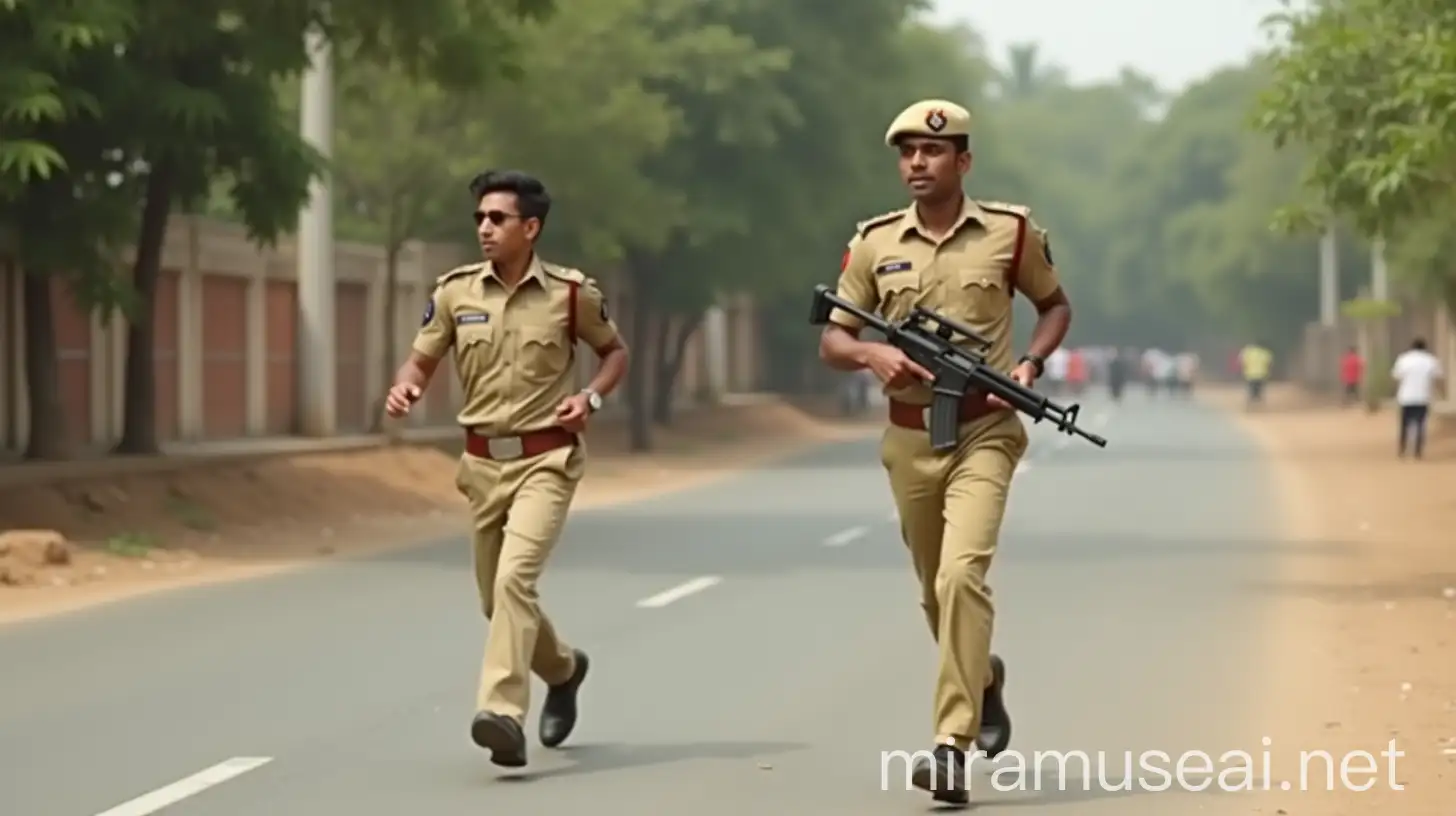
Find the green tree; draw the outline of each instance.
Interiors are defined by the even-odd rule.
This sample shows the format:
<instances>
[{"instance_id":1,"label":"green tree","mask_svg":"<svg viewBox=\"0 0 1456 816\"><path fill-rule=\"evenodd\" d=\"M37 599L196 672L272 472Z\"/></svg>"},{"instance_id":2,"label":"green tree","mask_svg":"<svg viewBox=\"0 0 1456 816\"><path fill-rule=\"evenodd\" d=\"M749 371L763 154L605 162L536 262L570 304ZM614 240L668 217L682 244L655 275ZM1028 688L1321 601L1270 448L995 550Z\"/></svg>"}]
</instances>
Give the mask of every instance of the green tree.
<instances>
[{"instance_id":1,"label":"green tree","mask_svg":"<svg viewBox=\"0 0 1456 816\"><path fill-rule=\"evenodd\" d=\"M1307 230L1334 219L1349 221L1362 237L1385 236L1393 275L1414 291L1456 308L1456 269L1444 261L1452 247L1444 217L1456 177L1456 85L1456 9L1434 0L1347 0L1280 15L1271 21L1287 35L1287 44L1274 53L1274 79L1255 110L1257 125L1279 144L1296 144L1307 154L1306 187L1279 216L1278 225L1285 230Z\"/></svg>"},{"instance_id":2,"label":"green tree","mask_svg":"<svg viewBox=\"0 0 1456 816\"><path fill-rule=\"evenodd\" d=\"M399 262L406 243L442 236L447 223L458 236L466 225L464 183L478 167L477 149L487 135L482 119L477 116L479 95L453 90L428 77L413 77L395 62L355 54L339 60L336 130L333 154L340 233L383 246L385 260L384 296L381 301L385 353L379 362L385 383L391 380L398 365L397 333ZM375 431L383 430L382 396L380 409L374 412Z\"/></svg>"},{"instance_id":3,"label":"green tree","mask_svg":"<svg viewBox=\"0 0 1456 816\"><path fill-rule=\"evenodd\" d=\"M635 270L639 286L650 292L656 361L653 418L661 424L670 420L672 391L683 362L683 352L706 307L725 295L747 293L768 316L759 322L765 335L766 362L800 376L812 360L803 352L813 348L811 329L803 318L805 292L831 274L854 222L886 207L880 194L893 174L878 135L905 100L907 62L901 47L906 18L918 5L898 0L846 0L835 16L817 15L808 6L757 0L724 5L721 19L772 53L786 55L788 67L763 76L763 91L750 83L741 88L763 128L754 138L725 138L724 124L746 122L752 113L733 111L724 101L691 89L676 89L684 107L700 110L701 136L677 142L672 159L658 170L701 204L683 220L666 252L641 258Z\"/></svg>"},{"instance_id":4,"label":"green tree","mask_svg":"<svg viewBox=\"0 0 1456 816\"><path fill-rule=\"evenodd\" d=\"M1303 215L1318 218L1328 211L1348 216L1365 236L1382 234L1423 213L1431 201L1442 199L1452 184L1456 153L1456 8L1439 0L1345 0L1319 3L1307 10L1288 10L1270 20L1288 39L1273 55L1271 83L1257 105L1257 124L1280 144L1298 143L1308 149L1308 178L1315 196Z\"/></svg>"},{"instance_id":5,"label":"green tree","mask_svg":"<svg viewBox=\"0 0 1456 816\"><path fill-rule=\"evenodd\" d=\"M60 398L53 307L53 280L63 280L81 307L112 307L120 302L114 255L129 226L129 211L122 206L88 207L87 202L110 195L118 161L106 152L101 105L86 68L132 35L136 21L129 3L107 0L50 3L9 0L0 3L0 267L23 271L22 298L25 315L25 380L31 408L26 458L55 459L67 456L66 409ZM76 234L91 238L77 242Z\"/></svg>"},{"instance_id":6,"label":"green tree","mask_svg":"<svg viewBox=\"0 0 1456 816\"><path fill-rule=\"evenodd\" d=\"M616 272L613 289L629 293L633 307L623 328L637 355L627 387L637 448L647 447L653 300L665 292L667 273L656 273L685 228L698 228L700 235L742 228L739 214L718 204L721 191L705 189L698 180L737 156L691 153L683 146L765 138L764 113L784 110L765 76L783 70L786 55L763 50L733 26L716 17L721 9L687 0L575 0L549 21L513 27L523 44L523 82L493 97L487 151L496 161L533 169L553 188L559 215L545 232L545 250L576 258L594 275ZM683 284L696 277L711 279L699 268L677 266Z\"/></svg>"},{"instance_id":7,"label":"green tree","mask_svg":"<svg viewBox=\"0 0 1456 816\"><path fill-rule=\"evenodd\" d=\"M1318 248L1313 236L1277 234L1268 223L1280 206L1299 191L1301 156L1292 150L1277 150L1247 127L1246 111L1267 82L1268 68L1260 61L1244 67L1223 70L1186 89L1172 102L1164 118L1148 130L1127 159L1122 176L1126 191L1114 218L1123 224L1147 224L1148 230L1120 229L1106 270L1105 303L1124 319L1135 317L1156 337L1183 335L1184 341L1205 347L1237 345L1255 336L1283 351L1296 345L1305 322L1318 316ZM1346 280L1355 280L1359 270L1345 264ZM1347 237L1341 253L1354 252Z\"/></svg>"},{"instance_id":8,"label":"green tree","mask_svg":"<svg viewBox=\"0 0 1456 816\"><path fill-rule=\"evenodd\" d=\"M272 3L187 1L140 5L137 32L109 59L110 81L102 98L105 121L138 173L140 212L131 280L140 306L128 328L124 421L119 453L149 453L157 450L151 304L155 293L167 223L173 211L200 203L220 181L253 239L266 243L293 227L311 179L322 170L322 162L283 115L275 83L303 72L309 62L304 33L319 25L342 51L393 57L413 77L434 77L454 87L476 87L509 65L513 43L499 34L502 15L495 3L442 0L393 5L366 1L298 3L283 9ZM509 6L512 13L539 13L545 3L518 0Z\"/></svg>"}]
</instances>

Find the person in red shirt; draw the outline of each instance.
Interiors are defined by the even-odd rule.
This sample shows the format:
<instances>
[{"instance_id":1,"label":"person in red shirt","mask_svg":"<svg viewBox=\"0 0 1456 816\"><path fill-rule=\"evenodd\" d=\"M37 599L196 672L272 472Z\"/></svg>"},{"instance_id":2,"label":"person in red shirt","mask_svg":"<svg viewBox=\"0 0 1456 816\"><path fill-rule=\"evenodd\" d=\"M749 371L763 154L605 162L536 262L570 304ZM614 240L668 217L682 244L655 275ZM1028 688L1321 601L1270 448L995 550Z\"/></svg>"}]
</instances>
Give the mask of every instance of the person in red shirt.
<instances>
[{"instance_id":1,"label":"person in red shirt","mask_svg":"<svg viewBox=\"0 0 1456 816\"><path fill-rule=\"evenodd\" d=\"M1088 379L1088 367L1086 358L1082 349L1075 348L1069 353L1066 380L1073 395L1080 395L1086 387Z\"/></svg>"},{"instance_id":2,"label":"person in red shirt","mask_svg":"<svg viewBox=\"0 0 1456 816\"><path fill-rule=\"evenodd\" d=\"M1347 406L1353 404L1359 400L1360 385L1363 379L1364 369L1364 361L1356 348L1352 346L1345 352L1340 361L1340 376L1343 393L1343 404Z\"/></svg>"}]
</instances>

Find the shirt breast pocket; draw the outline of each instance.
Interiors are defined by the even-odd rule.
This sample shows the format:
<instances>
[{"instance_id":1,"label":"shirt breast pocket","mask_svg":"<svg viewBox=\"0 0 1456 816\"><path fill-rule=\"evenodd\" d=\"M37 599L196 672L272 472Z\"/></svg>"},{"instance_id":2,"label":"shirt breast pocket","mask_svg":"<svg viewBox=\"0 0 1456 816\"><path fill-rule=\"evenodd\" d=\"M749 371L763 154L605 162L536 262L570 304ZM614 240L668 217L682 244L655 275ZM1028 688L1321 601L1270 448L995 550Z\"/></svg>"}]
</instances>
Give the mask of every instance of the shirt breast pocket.
<instances>
[{"instance_id":1,"label":"shirt breast pocket","mask_svg":"<svg viewBox=\"0 0 1456 816\"><path fill-rule=\"evenodd\" d=\"M495 326L490 323L473 323L456 326L456 357L462 378L467 380L473 377L482 376L496 361L498 354L497 344L495 340Z\"/></svg>"},{"instance_id":2,"label":"shirt breast pocket","mask_svg":"<svg viewBox=\"0 0 1456 816\"><path fill-rule=\"evenodd\" d=\"M1012 294L1008 277L1004 269L990 266L972 266L963 268L959 274L962 318L976 322L987 322L1002 317L1010 307Z\"/></svg>"},{"instance_id":3,"label":"shirt breast pocket","mask_svg":"<svg viewBox=\"0 0 1456 816\"><path fill-rule=\"evenodd\" d=\"M876 288L879 301L879 310L882 316L892 321L905 318L920 301L922 292L919 271L911 269L878 275L876 279Z\"/></svg>"},{"instance_id":4,"label":"shirt breast pocket","mask_svg":"<svg viewBox=\"0 0 1456 816\"><path fill-rule=\"evenodd\" d=\"M530 326L520 329L520 347L517 353L519 374L525 381L536 384L553 382L568 370L571 359L571 353L563 327Z\"/></svg>"}]
</instances>

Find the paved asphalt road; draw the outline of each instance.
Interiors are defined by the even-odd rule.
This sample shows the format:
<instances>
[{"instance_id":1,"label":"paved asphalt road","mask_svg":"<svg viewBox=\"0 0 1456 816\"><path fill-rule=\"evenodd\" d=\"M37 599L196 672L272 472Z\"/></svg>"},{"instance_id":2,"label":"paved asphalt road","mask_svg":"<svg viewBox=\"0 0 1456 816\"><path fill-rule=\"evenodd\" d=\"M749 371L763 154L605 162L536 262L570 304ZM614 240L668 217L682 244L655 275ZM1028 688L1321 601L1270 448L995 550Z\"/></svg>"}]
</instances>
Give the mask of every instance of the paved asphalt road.
<instances>
[{"instance_id":1,"label":"paved asphalt road","mask_svg":"<svg viewBox=\"0 0 1456 816\"><path fill-rule=\"evenodd\" d=\"M582 720L566 751L533 748L530 769L512 778L489 765L467 739L482 633L465 549L460 541L234 585L183 591L0 630L0 812L10 816L144 816L172 798L166 816L462 816L478 814L885 814L926 812L928 798L907 789L900 765L882 777L881 752L927 748L933 655L872 439L825 447L792 461L658 500L576 516L542 589L560 629L594 656ZM1021 777L1025 790L993 790L989 772L977 777L978 797L992 813L1149 814L1205 813L1227 795L1104 791L1123 777L1120 752L1256 747L1249 721L1247 661L1263 608L1252 586L1272 555L1264 466L1230 420L1197 405L1150 402L1136 394L1119 407L1091 398L1083 416L1113 441L1105 451L1036 428L1029 461L1017 482L993 579L1000 608L995 646L1008 660L1016 750L1108 752L1106 786L1093 765L1089 792L1077 760L1062 781L1054 760ZM643 607L639 602L686 584L667 604Z\"/></svg>"}]
</instances>

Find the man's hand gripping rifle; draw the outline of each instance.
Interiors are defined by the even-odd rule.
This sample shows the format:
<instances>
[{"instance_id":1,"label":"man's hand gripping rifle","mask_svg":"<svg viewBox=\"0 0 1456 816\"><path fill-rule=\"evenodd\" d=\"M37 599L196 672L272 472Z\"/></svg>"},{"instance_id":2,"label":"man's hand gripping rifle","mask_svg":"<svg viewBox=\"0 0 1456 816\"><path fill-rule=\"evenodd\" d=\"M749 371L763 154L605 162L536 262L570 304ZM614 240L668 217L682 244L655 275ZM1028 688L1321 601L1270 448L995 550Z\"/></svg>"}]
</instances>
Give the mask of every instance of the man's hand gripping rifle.
<instances>
[{"instance_id":1,"label":"man's hand gripping rifle","mask_svg":"<svg viewBox=\"0 0 1456 816\"><path fill-rule=\"evenodd\" d=\"M940 453L957 447L961 404L967 393L973 390L995 395L1038 423L1048 419L1061 432L1082 437L1098 447L1105 447L1108 440L1077 427L1080 405L1061 406L994 369L986 363L984 353L992 343L968 326L919 306L904 321L887 321L837 296L829 286L819 285L815 287L811 318L812 325L825 325L835 307L855 316L884 335L887 341L934 375L929 426L932 448ZM972 341L981 348L975 352L955 345L957 334Z\"/></svg>"}]
</instances>

